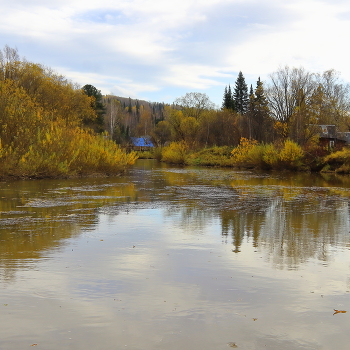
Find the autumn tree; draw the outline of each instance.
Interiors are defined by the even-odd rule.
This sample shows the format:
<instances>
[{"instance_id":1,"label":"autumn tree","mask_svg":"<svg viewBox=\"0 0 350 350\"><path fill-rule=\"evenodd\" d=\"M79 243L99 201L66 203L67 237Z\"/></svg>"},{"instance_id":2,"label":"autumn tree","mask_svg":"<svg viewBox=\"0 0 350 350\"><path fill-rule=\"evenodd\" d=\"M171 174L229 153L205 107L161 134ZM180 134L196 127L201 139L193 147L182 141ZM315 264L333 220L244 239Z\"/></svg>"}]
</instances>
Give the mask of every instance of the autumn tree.
<instances>
[{"instance_id":1,"label":"autumn tree","mask_svg":"<svg viewBox=\"0 0 350 350\"><path fill-rule=\"evenodd\" d=\"M222 110L212 112L209 121L208 119L209 126L203 125L202 130L202 143L209 146L213 145L222 146L234 146L238 144L241 136L241 131L239 127L239 114L226 109Z\"/></svg>"},{"instance_id":2,"label":"autumn tree","mask_svg":"<svg viewBox=\"0 0 350 350\"><path fill-rule=\"evenodd\" d=\"M319 112L318 115L319 124L336 124L338 128L345 130L350 130L350 120L349 116L350 108L350 88L349 84L346 84L341 81L339 73L334 70L328 70L316 76L317 88L312 97L311 102L312 106L317 108Z\"/></svg>"},{"instance_id":3,"label":"autumn tree","mask_svg":"<svg viewBox=\"0 0 350 350\"><path fill-rule=\"evenodd\" d=\"M172 140L177 141L182 141L185 139L185 135L183 133L182 123L185 117L182 111L178 109L173 108L169 106L165 106L164 110L165 114L165 120L169 123L172 137Z\"/></svg>"},{"instance_id":4,"label":"autumn tree","mask_svg":"<svg viewBox=\"0 0 350 350\"><path fill-rule=\"evenodd\" d=\"M17 50L6 46L3 50L0 50L0 80L11 80L13 84L24 89L28 96L45 110L45 116L53 121L58 120L64 121L67 126L72 125L79 126L82 120L93 120L97 117L90 105L91 99L83 93L79 86L77 86L61 75L56 73L51 69L42 65L29 62L24 59L20 60Z\"/></svg>"},{"instance_id":5,"label":"autumn tree","mask_svg":"<svg viewBox=\"0 0 350 350\"><path fill-rule=\"evenodd\" d=\"M270 76L271 81L266 91L266 95L268 100L271 113L275 120L284 123L288 123L296 108L302 104L304 99L308 99L312 94L315 88L314 74L307 72L302 68L291 68L286 66L271 74ZM299 99L302 92L303 99Z\"/></svg>"},{"instance_id":6,"label":"autumn tree","mask_svg":"<svg viewBox=\"0 0 350 350\"><path fill-rule=\"evenodd\" d=\"M152 116L150 109L146 108L141 104L141 105L137 102L136 107L136 111L138 123L136 127L136 135L139 136L149 136L151 131L153 127Z\"/></svg>"},{"instance_id":7,"label":"autumn tree","mask_svg":"<svg viewBox=\"0 0 350 350\"><path fill-rule=\"evenodd\" d=\"M121 128L120 127L123 123L124 116L123 109L121 103L117 98L113 96L108 95L103 97L103 103L105 110L105 119L104 117L105 125L105 129L108 130L108 133L111 139L115 139L115 135L117 127Z\"/></svg>"},{"instance_id":8,"label":"autumn tree","mask_svg":"<svg viewBox=\"0 0 350 350\"><path fill-rule=\"evenodd\" d=\"M126 167L135 161L135 154L128 155L124 152L113 142L93 133L93 131L81 128L84 118L95 117L95 112L91 107L92 99L83 92L81 88L49 69L40 65L21 60L15 55L16 51L11 51L6 47L1 53L0 82L0 177L52 177L102 172L110 174L115 174L124 171Z\"/></svg>"},{"instance_id":9,"label":"autumn tree","mask_svg":"<svg viewBox=\"0 0 350 350\"><path fill-rule=\"evenodd\" d=\"M210 124L211 114L214 109L214 105L206 94L195 92L187 93L186 95L175 100L173 109L179 109L179 111L170 113L170 118L167 119L172 126L173 132L176 130L177 137L181 140L186 141L188 144L197 145L201 142L208 143L210 131Z\"/></svg>"},{"instance_id":10,"label":"autumn tree","mask_svg":"<svg viewBox=\"0 0 350 350\"><path fill-rule=\"evenodd\" d=\"M20 58L17 49L9 47L10 46L6 45L5 46L2 51L1 49L0 52L0 80L10 79L14 79L15 78L17 69L20 62Z\"/></svg>"},{"instance_id":11,"label":"autumn tree","mask_svg":"<svg viewBox=\"0 0 350 350\"><path fill-rule=\"evenodd\" d=\"M167 141L169 141L171 137L171 126L169 122L165 120L163 121L159 121L156 125L154 129L151 133L151 135L157 146L163 147Z\"/></svg>"},{"instance_id":12,"label":"autumn tree","mask_svg":"<svg viewBox=\"0 0 350 350\"><path fill-rule=\"evenodd\" d=\"M182 111L185 117L192 117L197 120L201 118L204 113L209 110L214 109L214 103L210 101L210 100L206 93L192 92L191 93L187 93L183 96L176 99L174 102Z\"/></svg>"}]
</instances>

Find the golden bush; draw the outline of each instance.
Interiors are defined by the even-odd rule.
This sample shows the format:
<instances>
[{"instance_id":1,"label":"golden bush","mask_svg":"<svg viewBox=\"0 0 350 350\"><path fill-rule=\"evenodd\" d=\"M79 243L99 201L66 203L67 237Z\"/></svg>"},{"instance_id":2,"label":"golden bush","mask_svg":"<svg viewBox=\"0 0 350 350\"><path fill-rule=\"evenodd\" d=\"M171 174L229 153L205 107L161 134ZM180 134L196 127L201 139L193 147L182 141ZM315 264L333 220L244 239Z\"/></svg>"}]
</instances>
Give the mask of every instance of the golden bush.
<instances>
[{"instance_id":1,"label":"golden bush","mask_svg":"<svg viewBox=\"0 0 350 350\"><path fill-rule=\"evenodd\" d=\"M185 164L186 160L186 158L189 148L186 142L182 141L178 141L180 142L173 142L168 146L164 147L162 151L162 161L167 162L165 163L181 164Z\"/></svg>"},{"instance_id":2,"label":"golden bush","mask_svg":"<svg viewBox=\"0 0 350 350\"><path fill-rule=\"evenodd\" d=\"M297 169L302 167L303 163L304 156L304 152L300 146L296 143L288 139L284 142L283 148L280 150L279 155L279 159L284 166L289 169Z\"/></svg>"},{"instance_id":3,"label":"golden bush","mask_svg":"<svg viewBox=\"0 0 350 350\"><path fill-rule=\"evenodd\" d=\"M52 111L46 109L28 94L26 90L14 81L7 79L0 82L0 176L31 177L52 177L78 174L101 173L116 174L123 171L137 159L135 153L126 154L112 141L101 135L96 135L91 131L80 128L74 116L61 118L58 114L52 119ZM67 121L72 118L72 122Z\"/></svg>"},{"instance_id":4,"label":"golden bush","mask_svg":"<svg viewBox=\"0 0 350 350\"><path fill-rule=\"evenodd\" d=\"M241 164L247 163L248 159L247 158L248 153L254 149L258 144L258 141L251 139L247 139L242 137L238 146L232 150L231 154L232 156L232 160L233 162L238 164L243 163Z\"/></svg>"}]
</instances>

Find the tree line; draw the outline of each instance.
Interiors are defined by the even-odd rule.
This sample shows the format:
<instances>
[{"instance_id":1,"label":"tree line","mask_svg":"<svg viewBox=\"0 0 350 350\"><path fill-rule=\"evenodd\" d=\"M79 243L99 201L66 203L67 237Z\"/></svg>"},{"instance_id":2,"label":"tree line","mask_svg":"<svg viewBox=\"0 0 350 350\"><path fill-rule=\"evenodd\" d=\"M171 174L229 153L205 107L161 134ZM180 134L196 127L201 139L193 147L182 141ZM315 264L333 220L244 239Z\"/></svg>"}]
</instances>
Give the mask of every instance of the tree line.
<instances>
[{"instance_id":1,"label":"tree line","mask_svg":"<svg viewBox=\"0 0 350 350\"><path fill-rule=\"evenodd\" d=\"M255 86L247 86L244 75L240 71L233 87L229 85L225 87L221 109L216 108L205 93L192 92L178 98L171 104L153 104L149 102L134 100L132 105L130 100L126 103L114 96L104 96L103 100L106 108L105 121L105 128L113 139L120 143L127 143L130 136L150 135L156 145L161 146L172 141L184 141L196 147L221 146L237 146L242 138L253 139L264 143L281 141L290 139L303 147L314 139L319 132L319 125L336 125L338 131L350 131L350 120L349 116L350 104L349 85L342 82L338 73L333 70L328 70L322 73L311 73L302 68L292 68L285 66L270 74L268 81L264 82L258 77Z\"/></svg>"},{"instance_id":2,"label":"tree line","mask_svg":"<svg viewBox=\"0 0 350 350\"><path fill-rule=\"evenodd\" d=\"M269 80L264 82L258 77L255 85L248 88L243 73L239 72L233 87L225 86L221 108L217 108L206 93L190 92L178 98L171 104L149 102L111 95L104 95L93 85L87 84L82 88L45 66L20 59L17 50L6 46L0 53L0 163L3 174L30 176L53 176L61 174L80 173L102 170L113 173L113 164L119 164L122 169L135 160L134 156L127 157L117 145L128 146L132 137L150 136L156 146L163 147L173 142L181 144L181 149L198 150L211 147L226 147L231 150L242 144L241 140L250 140L262 144L274 143L280 152L287 139L306 149L312 147L318 141L319 125L335 125L339 131L350 131L350 108L349 86L341 81L339 74L332 69L321 73L311 73L302 68L283 67L270 74Z\"/></svg>"}]
</instances>

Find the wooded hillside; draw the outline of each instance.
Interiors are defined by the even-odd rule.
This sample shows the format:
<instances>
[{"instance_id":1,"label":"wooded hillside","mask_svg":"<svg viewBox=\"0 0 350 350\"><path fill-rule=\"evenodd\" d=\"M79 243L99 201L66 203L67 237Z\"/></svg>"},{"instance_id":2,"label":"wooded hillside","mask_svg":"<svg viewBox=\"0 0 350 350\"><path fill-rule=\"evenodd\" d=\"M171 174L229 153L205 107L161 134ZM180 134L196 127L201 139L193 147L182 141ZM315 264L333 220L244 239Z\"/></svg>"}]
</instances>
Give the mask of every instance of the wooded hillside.
<instances>
[{"instance_id":1,"label":"wooded hillside","mask_svg":"<svg viewBox=\"0 0 350 350\"><path fill-rule=\"evenodd\" d=\"M114 143L102 135L97 135L89 128L83 125L93 124L97 117L96 111L92 108L93 98L86 95L82 89L65 78L46 67L20 59L17 50L6 46L0 53L0 176L29 177L50 177L83 174L98 172L109 173L119 173L135 160L135 156L126 154Z\"/></svg>"}]
</instances>

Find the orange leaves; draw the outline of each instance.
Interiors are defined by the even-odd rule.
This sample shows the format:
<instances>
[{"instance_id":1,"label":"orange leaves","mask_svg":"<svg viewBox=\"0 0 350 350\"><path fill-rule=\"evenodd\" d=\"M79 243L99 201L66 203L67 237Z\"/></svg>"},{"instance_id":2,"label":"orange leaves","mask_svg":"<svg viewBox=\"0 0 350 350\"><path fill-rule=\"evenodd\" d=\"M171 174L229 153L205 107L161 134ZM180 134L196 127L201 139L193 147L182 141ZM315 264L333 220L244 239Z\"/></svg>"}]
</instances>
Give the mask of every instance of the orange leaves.
<instances>
[{"instance_id":1,"label":"orange leaves","mask_svg":"<svg viewBox=\"0 0 350 350\"><path fill-rule=\"evenodd\" d=\"M334 309L334 311L333 315L341 313L347 313L347 311L342 310L338 310Z\"/></svg>"}]
</instances>

